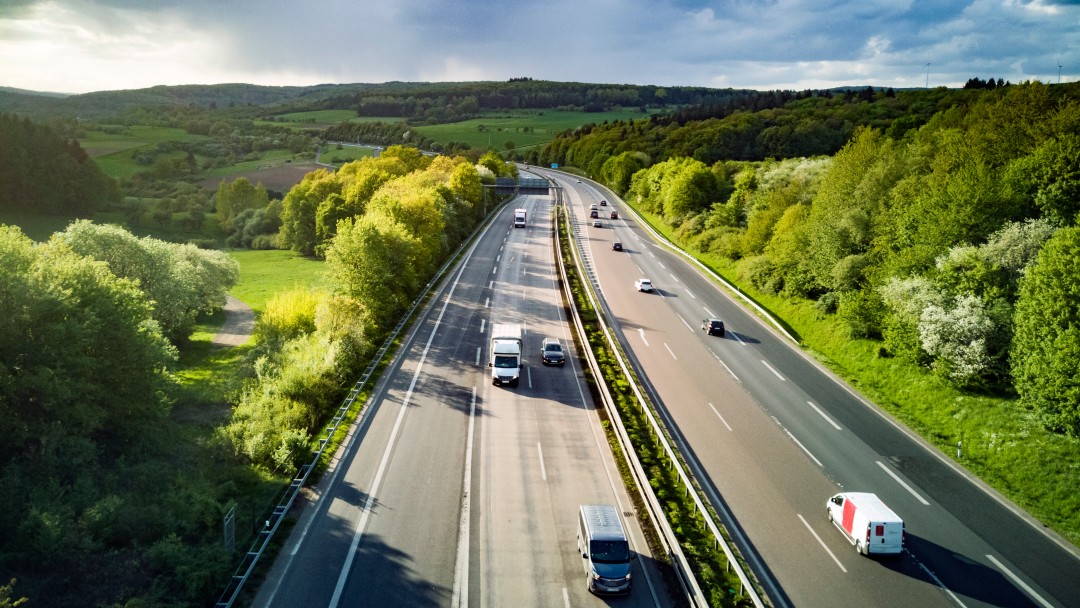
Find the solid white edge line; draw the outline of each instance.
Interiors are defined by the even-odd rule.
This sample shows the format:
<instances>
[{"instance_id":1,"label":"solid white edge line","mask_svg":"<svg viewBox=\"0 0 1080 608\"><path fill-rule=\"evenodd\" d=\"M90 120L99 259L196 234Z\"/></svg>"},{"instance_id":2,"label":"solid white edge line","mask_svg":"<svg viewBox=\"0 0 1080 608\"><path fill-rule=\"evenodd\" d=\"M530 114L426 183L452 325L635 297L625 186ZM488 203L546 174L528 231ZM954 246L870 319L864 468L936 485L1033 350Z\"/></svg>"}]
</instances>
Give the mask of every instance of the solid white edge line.
<instances>
[{"instance_id":1,"label":"solid white edge line","mask_svg":"<svg viewBox=\"0 0 1080 608\"><path fill-rule=\"evenodd\" d=\"M817 405L810 401L806 402L822 417L831 425L837 430L842 430L840 426L836 423L820 409Z\"/></svg>"},{"instance_id":2,"label":"solid white edge line","mask_svg":"<svg viewBox=\"0 0 1080 608\"><path fill-rule=\"evenodd\" d=\"M992 555L988 554L985 556L996 565L996 567L1008 576L1012 581L1018 585L1033 599L1047 608L1054 608L1054 605L1049 602L1045 599Z\"/></svg>"},{"instance_id":3,"label":"solid white edge line","mask_svg":"<svg viewBox=\"0 0 1080 608\"><path fill-rule=\"evenodd\" d=\"M785 433L812 459L820 468L824 468L822 463L791 433L785 429Z\"/></svg>"},{"instance_id":4,"label":"solid white edge line","mask_svg":"<svg viewBox=\"0 0 1080 608\"><path fill-rule=\"evenodd\" d=\"M882 461L876 461L877 465L888 474L897 482L925 506L930 506L930 503L919 494L895 473L888 468Z\"/></svg>"},{"instance_id":5,"label":"solid white edge line","mask_svg":"<svg viewBox=\"0 0 1080 608\"><path fill-rule=\"evenodd\" d=\"M466 454L463 478L462 508L459 521L458 536L458 548L455 566L455 575L451 607L468 606L469 551L471 504L471 476L474 435L474 427L476 404L476 386L472 390L466 445Z\"/></svg>"},{"instance_id":6,"label":"solid white edge line","mask_svg":"<svg viewBox=\"0 0 1080 608\"><path fill-rule=\"evenodd\" d=\"M409 407L414 390L433 342L457 285L456 279L448 293L423 350L399 410L395 423L389 436L374 479L362 508L363 512L354 530L353 538L341 570L328 608L337 608L367 522L372 512L372 507L386 469L405 415Z\"/></svg>"},{"instance_id":7,"label":"solid white edge line","mask_svg":"<svg viewBox=\"0 0 1080 608\"><path fill-rule=\"evenodd\" d=\"M362 514L354 529L353 537L347 554L339 574L331 600L328 604L329 608L336 608L340 602L346 582L367 522L372 512L372 507L390 458L411 399L412 392L423 365L427 350L425 350L401 405L370 490L362 506Z\"/></svg>"},{"instance_id":8,"label":"solid white edge line","mask_svg":"<svg viewBox=\"0 0 1080 608\"><path fill-rule=\"evenodd\" d=\"M809 524L801 514L797 514L798 517L817 541L844 573L848 572L847 570L832 551L827 546L816 532L811 527Z\"/></svg>"}]
</instances>

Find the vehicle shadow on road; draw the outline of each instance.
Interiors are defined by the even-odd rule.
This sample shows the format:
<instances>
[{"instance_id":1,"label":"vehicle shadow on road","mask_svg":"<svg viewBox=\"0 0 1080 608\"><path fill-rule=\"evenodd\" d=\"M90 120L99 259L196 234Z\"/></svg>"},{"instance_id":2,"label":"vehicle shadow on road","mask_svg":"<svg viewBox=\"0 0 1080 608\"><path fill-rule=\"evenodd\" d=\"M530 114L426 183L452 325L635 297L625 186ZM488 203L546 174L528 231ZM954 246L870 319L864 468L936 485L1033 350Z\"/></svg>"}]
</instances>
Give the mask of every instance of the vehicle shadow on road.
<instances>
[{"instance_id":1,"label":"vehicle shadow on road","mask_svg":"<svg viewBox=\"0 0 1080 608\"><path fill-rule=\"evenodd\" d=\"M1034 602L998 570L925 538L908 533L905 539L905 555L903 559L882 558L878 560L882 566L907 575L935 586L945 586L948 590L962 599L966 597L991 606L1035 606Z\"/></svg>"}]
</instances>

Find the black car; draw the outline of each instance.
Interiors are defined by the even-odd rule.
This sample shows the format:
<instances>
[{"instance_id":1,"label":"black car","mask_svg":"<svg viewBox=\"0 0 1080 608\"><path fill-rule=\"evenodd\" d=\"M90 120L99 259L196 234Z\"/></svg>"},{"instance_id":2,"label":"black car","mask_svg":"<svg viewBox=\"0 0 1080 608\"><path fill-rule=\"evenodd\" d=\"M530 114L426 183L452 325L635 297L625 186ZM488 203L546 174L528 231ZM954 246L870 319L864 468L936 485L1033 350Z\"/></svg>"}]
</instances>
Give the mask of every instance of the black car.
<instances>
[{"instance_id":1,"label":"black car","mask_svg":"<svg viewBox=\"0 0 1080 608\"><path fill-rule=\"evenodd\" d=\"M708 334L712 335L725 336L725 326L722 320L716 319L706 319L702 321L702 329L706 331Z\"/></svg>"},{"instance_id":2,"label":"black car","mask_svg":"<svg viewBox=\"0 0 1080 608\"><path fill-rule=\"evenodd\" d=\"M546 365L548 364L561 365L565 364L565 357L563 349L560 342L554 338L545 338L542 343L541 354L542 362Z\"/></svg>"},{"instance_id":3,"label":"black car","mask_svg":"<svg viewBox=\"0 0 1080 608\"><path fill-rule=\"evenodd\" d=\"M621 242L617 241L612 242L612 250L617 251L623 251L623 247Z\"/></svg>"}]
</instances>

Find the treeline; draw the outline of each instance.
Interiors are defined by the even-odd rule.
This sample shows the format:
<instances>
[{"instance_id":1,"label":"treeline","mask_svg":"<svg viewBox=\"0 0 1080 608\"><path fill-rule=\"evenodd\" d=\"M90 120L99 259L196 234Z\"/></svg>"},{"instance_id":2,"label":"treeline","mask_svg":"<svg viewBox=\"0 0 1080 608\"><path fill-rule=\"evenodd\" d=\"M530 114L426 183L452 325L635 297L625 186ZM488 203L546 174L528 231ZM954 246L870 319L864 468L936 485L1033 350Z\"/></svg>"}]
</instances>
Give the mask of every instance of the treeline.
<instances>
[{"instance_id":1,"label":"treeline","mask_svg":"<svg viewBox=\"0 0 1080 608\"><path fill-rule=\"evenodd\" d=\"M859 126L871 126L898 140L908 131L924 124L936 113L952 108L965 108L979 98L983 91L938 89L900 92L864 88L830 92L795 92L774 91L735 97L722 103L693 106L639 120L591 125L559 134L556 139L539 151L530 151L523 159L531 164L575 166L597 177L608 160L625 152L641 153L651 164L675 157L688 157L709 164L724 160L743 160L750 161L836 154Z\"/></svg>"},{"instance_id":2,"label":"treeline","mask_svg":"<svg viewBox=\"0 0 1080 608\"><path fill-rule=\"evenodd\" d=\"M51 215L86 216L119 200L119 190L115 182L103 174L74 139L60 137L50 128L13 115L0 114L0 185L0 210Z\"/></svg>"},{"instance_id":3,"label":"treeline","mask_svg":"<svg viewBox=\"0 0 1080 608\"><path fill-rule=\"evenodd\" d=\"M412 149L397 146L386 149L380 156L348 163L335 173L320 170L309 174L284 197L280 243L304 254L325 257L330 287L325 292L300 290L276 295L268 304L257 325L257 377L244 388L224 435L240 458L272 471L290 471L310 458L313 437L339 403L345 389L451 251L466 239L484 215L482 184L493 182L496 175L510 175L514 169L491 154L478 166L461 157L427 157Z\"/></svg>"},{"instance_id":4,"label":"treeline","mask_svg":"<svg viewBox=\"0 0 1080 608\"><path fill-rule=\"evenodd\" d=\"M30 605L67 607L124 605L132 597L144 598L146 606L202 603L219 585L215 579L228 568L228 556L220 544L220 517L236 483L252 483L253 476L207 449L193 450L170 418L177 351L172 343L190 335L194 314L219 309L237 277L236 262L224 254L134 236L120 228L77 221L45 243L35 244L16 227L0 226L0 308L6 315L0 330L0 488L4 495L4 517L0 519L0 579L18 579L12 597L30 597Z\"/></svg>"},{"instance_id":5,"label":"treeline","mask_svg":"<svg viewBox=\"0 0 1080 608\"><path fill-rule=\"evenodd\" d=\"M1020 396L1021 403L1037 412L1048 429L1080 436L1080 399L1071 379L1077 376L1080 339L1080 295L1075 291L1080 270L1078 215L1080 203L1080 89L1029 83L984 92L970 103L939 112L923 125L894 138L887 130L860 126L834 158L755 162L719 161L707 164L694 157L678 156L653 164L640 152L624 152L607 158L596 173L613 188L675 228L678 240L689 249L738 261L739 275L764 292L814 301L822 314L833 315L852 337L880 340L882 354L926 366L962 389Z\"/></svg>"}]
</instances>

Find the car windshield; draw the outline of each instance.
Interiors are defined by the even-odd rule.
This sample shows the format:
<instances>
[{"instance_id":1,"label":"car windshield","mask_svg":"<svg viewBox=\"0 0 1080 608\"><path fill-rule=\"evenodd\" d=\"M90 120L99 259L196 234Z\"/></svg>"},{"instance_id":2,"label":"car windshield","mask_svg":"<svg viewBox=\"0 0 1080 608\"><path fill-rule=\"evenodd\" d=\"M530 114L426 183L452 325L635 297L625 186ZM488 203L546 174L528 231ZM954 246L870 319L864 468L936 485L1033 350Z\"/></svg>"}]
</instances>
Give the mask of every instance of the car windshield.
<instances>
[{"instance_id":1,"label":"car windshield","mask_svg":"<svg viewBox=\"0 0 1080 608\"><path fill-rule=\"evenodd\" d=\"M630 557L628 543L624 541L603 541L595 540L590 543L590 555L593 562L600 563L621 563L629 561Z\"/></svg>"},{"instance_id":2,"label":"car windshield","mask_svg":"<svg viewBox=\"0 0 1080 608\"><path fill-rule=\"evenodd\" d=\"M495 356L494 367L499 368L513 368L517 367L517 358L513 356Z\"/></svg>"},{"instance_id":3,"label":"car windshield","mask_svg":"<svg viewBox=\"0 0 1080 608\"><path fill-rule=\"evenodd\" d=\"M554 353L558 353L562 351L561 347L562 346L556 343L548 344L544 347L546 351Z\"/></svg>"}]
</instances>

